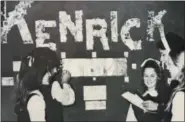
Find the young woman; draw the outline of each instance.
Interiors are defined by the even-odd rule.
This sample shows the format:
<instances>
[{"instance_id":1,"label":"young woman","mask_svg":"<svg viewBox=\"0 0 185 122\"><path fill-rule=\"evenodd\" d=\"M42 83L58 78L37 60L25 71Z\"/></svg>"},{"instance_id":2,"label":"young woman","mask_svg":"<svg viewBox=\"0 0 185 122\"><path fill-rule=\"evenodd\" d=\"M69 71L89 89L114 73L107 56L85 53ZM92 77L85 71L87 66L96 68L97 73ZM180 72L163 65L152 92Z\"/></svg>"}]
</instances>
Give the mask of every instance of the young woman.
<instances>
[{"instance_id":1,"label":"young woman","mask_svg":"<svg viewBox=\"0 0 185 122\"><path fill-rule=\"evenodd\" d=\"M144 100L142 101L150 100L157 103L160 103L159 90L158 92L159 88L161 73L159 65L157 61L153 59L148 59L144 61L142 65L142 70L143 84L143 88L145 88L141 91L142 90L137 90L136 94L142 99ZM143 109L136 107L138 106L132 105L133 110L132 112L134 113L127 113L129 114L127 115L135 113L134 114L135 117L138 122L144 122L142 121L152 122L150 121L158 122L162 121L160 113L157 112L159 111L144 111ZM145 106L143 103L143 107ZM127 121L129 121L128 118Z\"/></svg>"},{"instance_id":2,"label":"young woman","mask_svg":"<svg viewBox=\"0 0 185 122\"><path fill-rule=\"evenodd\" d=\"M50 81L43 81L45 82L49 82L49 85L46 85L42 86L42 90L41 90L44 96L46 103L46 118L48 122L54 121L58 122L62 122L63 120L63 108L64 106L68 106L74 104L75 100L75 96L74 92L69 83L68 84L69 79L65 79L68 80L65 82L63 78L63 71L61 70L59 70L57 74ZM64 82L66 83L63 83Z\"/></svg>"},{"instance_id":3,"label":"young woman","mask_svg":"<svg viewBox=\"0 0 185 122\"><path fill-rule=\"evenodd\" d=\"M44 69L40 69L40 71L33 67L33 62L31 61L35 60L32 55L29 55L22 59L20 70L17 79L17 85L16 89L17 89L16 95L17 93L16 100L15 111L17 115L17 121L45 121L45 102L42 94L40 91L40 87L42 83L42 79L44 72L41 72L45 70Z\"/></svg>"},{"instance_id":4,"label":"young woman","mask_svg":"<svg viewBox=\"0 0 185 122\"><path fill-rule=\"evenodd\" d=\"M54 98L50 101L48 101L43 94L42 90L41 89L42 83L47 81L49 82L49 86L52 87L49 92L48 94L51 94L51 90L54 89L59 92L60 92L60 97L56 100L59 100L60 104L60 106L64 103L70 105L73 101L70 104L67 99L66 101L64 97L65 90L59 87L58 82L53 80L57 73L60 68L60 63L59 59L54 51L53 51L48 48L36 48L29 54L24 58L22 60L19 74L18 75L17 80L16 90L17 88L16 96L15 113L16 111L18 121L49 121L49 118L52 118L53 120L57 119L58 120L63 121L62 117L61 117L63 113L57 113L60 111L55 111L55 109L51 109L52 107L50 106L55 106L57 102L51 102L54 101L57 97L58 96L54 94L50 95ZM54 113L58 115L60 114L60 116L55 116L49 117L52 116L48 113ZM73 91L70 89L68 89L67 93ZM51 104L47 105L49 104L47 103L53 103Z\"/></svg>"},{"instance_id":5,"label":"young woman","mask_svg":"<svg viewBox=\"0 0 185 122\"><path fill-rule=\"evenodd\" d=\"M161 54L160 60L162 64L163 68L168 70L170 75L169 78L168 82L171 93L170 97L168 100L167 105L166 103L164 104L158 103L148 100L144 102L145 106L144 106L146 110L153 111L161 111L165 113L166 114L162 115L163 119L163 122L183 121L185 121L184 112L185 108L184 110L185 99L184 101L185 93L184 95L185 89L185 76L184 78L185 70L185 65L184 61L185 57L185 41L183 38L176 34L172 32L168 32L165 36L167 38L161 38L161 40L157 43L157 47L159 50ZM167 45L162 44L167 41Z\"/></svg>"},{"instance_id":6,"label":"young woman","mask_svg":"<svg viewBox=\"0 0 185 122\"><path fill-rule=\"evenodd\" d=\"M172 32L170 32L165 35L166 38L161 38L164 40L161 40L157 43L157 47L158 47L161 54L161 62L165 65L167 70L169 70L170 75L169 84L172 89L171 97L170 98L167 104L165 109L166 115L164 116L164 120L165 122L174 121L185 121L184 112L184 106L185 102L184 100L185 94L184 96L185 86L185 76L184 78L185 70L185 65L184 61L185 57L185 41L183 38L176 34ZM165 46L163 45L162 41L164 42L165 41L167 42L170 49L170 52L167 51ZM150 103L150 106L153 106L154 104L155 103ZM161 104L156 104L160 107L157 108L160 109ZM149 106L147 109L151 109Z\"/></svg>"}]
</instances>

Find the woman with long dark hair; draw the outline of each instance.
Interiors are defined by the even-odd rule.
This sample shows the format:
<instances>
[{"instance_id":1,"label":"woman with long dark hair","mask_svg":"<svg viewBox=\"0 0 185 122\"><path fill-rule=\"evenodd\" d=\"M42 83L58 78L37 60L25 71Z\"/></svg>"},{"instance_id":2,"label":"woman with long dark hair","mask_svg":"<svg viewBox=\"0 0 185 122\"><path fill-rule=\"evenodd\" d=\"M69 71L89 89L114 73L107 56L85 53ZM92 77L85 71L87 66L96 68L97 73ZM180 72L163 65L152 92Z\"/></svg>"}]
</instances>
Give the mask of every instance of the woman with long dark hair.
<instances>
[{"instance_id":1,"label":"woman with long dark hair","mask_svg":"<svg viewBox=\"0 0 185 122\"><path fill-rule=\"evenodd\" d=\"M58 73L62 73L60 61L56 53L48 48L42 48L44 47L41 48L36 48L30 53L22 59L19 73L16 79L17 79L16 92L16 98L15 111L17 115L18 121L49 121L49 118L51 118L49 113L55 113L59 115L60 114L60 116L53 116L52 120L56 119L62 121L63 118L61 117L63 113L58 113L60 111L54 111L56 110L52 109L52 106L56 106L56 104L57 103L52 101L56 100L61 103L59 104L61 105L57 104L60 107L63 103L66 104L72 104L73 101L70 103L66 100L65 99L64 90L60 87L59 82L55 80ZM48 101L44 95L42 89L42 85L43 81L48 83L51 89L50 90L48 94L51 94L51 90L53 89L57 89L60 94L60 98L57 98L58 95L52 94L53 99L51 99L51 101ZM68 92L72 94L72 98L74 92L70 89L69 88ZM47 104L50 102L53 104ZM56 117L60 117L59 119Z\"/></svg>"},{"instance_id":2,"label":"woman with long dark hair","mask_svg":"<svg viewBox=\"0 0 185 122\"><path fill-rule=\"evenodd\" d=\"M158 42L157 43L157 47L159 50L161 54L161 55L160 59L164 70L168 70L169 71L168 80L168 86L171 90L170 97L168 100L167 104L160 104L150 101L145 101L146 106L144 107L148 110L155 110L162 111L166 114L163 115L163 122L178 121L183 121L185 120L184 115L185 114L184 109L185 99L184 101L185 93L184 95L185 89L185 76L184 78L185 70L185 65L184 61L185 57L185 41L183 38L176 34L172 32L168 32L165 36L167 38L160 38L162 39ZM163 43L165 43L166 42L165 46Z\"/></svg>"},{"instance_id":3,"label":"woman with long dark hair","mask_svg":"<svg viewBox=\"0 0 185 122\"><path fill-rule=\"evenodd\" d=\"M21 64L20 70L17 76L16 80L16 100L15 111L17 115L17 120L20 121L45 121L45 102L42 93L41 94L40 89L42 82L42 78L44 74L46 71L44 68L44 67L39 70L37 70L37 69L33 63L35 59L32 52L22 59ZM34 111L36 112L31 112ZM34 105L35 103L35 107Z\"/></svg>"},{"instance_id":4,"label":"woman with long dark hair","mask_svg":"<svg viewBox=\"0 0 185 122\"><path fill-rule=\"evenodd\" d=\"M137 90L135 94L137 94L143 101L150 100L154 102L158 103L162 102L160 100L159 89L161 77L161 70L157 60L149 58L144 61L141 66L142 68L142 77L143 79L142 84L142 88L144 89L138 90ZM160 113L157 111L150 111L144 110L138 107L139 106L132 105L132 106L131 110L133 107L132 113L130 111L128 114L128 116L132 116L129 114L135 114L133 115L138 122L144 122L142 121L151 122L161 122L162 120ZM130 121L128 117L127 121ZM143 103L143 107L144 109L144 105Z\"/></svg>"}]
</instances>

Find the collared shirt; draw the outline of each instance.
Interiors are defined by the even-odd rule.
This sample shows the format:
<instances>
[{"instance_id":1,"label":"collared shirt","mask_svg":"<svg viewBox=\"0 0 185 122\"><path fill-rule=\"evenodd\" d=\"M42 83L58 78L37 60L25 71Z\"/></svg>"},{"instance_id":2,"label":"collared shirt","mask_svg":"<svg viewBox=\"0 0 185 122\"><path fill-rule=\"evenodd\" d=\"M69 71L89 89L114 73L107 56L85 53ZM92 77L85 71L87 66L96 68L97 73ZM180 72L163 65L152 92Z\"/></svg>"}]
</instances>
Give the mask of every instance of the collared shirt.
<instances>
[{"instance_id":1,"label":"collared shirt","mask_svg":"<svg viewBox=\"0 0 185 122\"><path fill-rule=\"evenodd\" d=\"M148 90L143 94L143 98L144 97L148 94L153 97L157 97L158 96L158 92L154 89L152 90Z\"/></svg>"}]
</instances>

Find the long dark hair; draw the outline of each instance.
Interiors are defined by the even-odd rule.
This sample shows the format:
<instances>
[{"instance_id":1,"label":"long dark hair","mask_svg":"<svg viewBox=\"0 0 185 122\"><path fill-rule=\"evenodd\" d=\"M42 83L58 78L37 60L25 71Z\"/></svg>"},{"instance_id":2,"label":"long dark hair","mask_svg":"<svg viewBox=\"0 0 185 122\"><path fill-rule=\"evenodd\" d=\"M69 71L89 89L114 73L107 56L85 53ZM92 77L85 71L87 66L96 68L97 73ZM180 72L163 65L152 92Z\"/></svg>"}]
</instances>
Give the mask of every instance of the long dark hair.
<instances>
[{"instance_id":1,"label":"long dark hair","mask_svg":"<svg viewBox=\"0 0 185 122\"><path fill-rule=\"evenodd\" d=\"M154 60L149 60L145 62L144 66L142 66L142 71L141 69L142 77L143 79L145 69L148 68L153 68L155 71L158 77L157 79L156 90L159 91L159 86L161 85L159 85L161 78L161 69L158 63ZM143 80L142 84L144 87L144 91L148 90L147 89L147 88L144 84L144 79L141 80Z\"/></svg>"},{"instance_id":2,"label":"long dark hair","mask_svg":"<svg viewBox=\"0 0 185 122\"><path fill-rule=\"evenodd\" d=\"M30 92L34 90L39 90L42 84L42 79L46 72L51 72L51 70L55 67L56 67L60 66L60 62L59 58L56 53L48 48L43 47L41 48L36 48L30 53L21 60L21 65L20 70L16 78L16 87L15 85L16 93L16 97L15 112L18 113L23 106L24 108L27 103L27 99Z\"/></svg>"}]
</instances>

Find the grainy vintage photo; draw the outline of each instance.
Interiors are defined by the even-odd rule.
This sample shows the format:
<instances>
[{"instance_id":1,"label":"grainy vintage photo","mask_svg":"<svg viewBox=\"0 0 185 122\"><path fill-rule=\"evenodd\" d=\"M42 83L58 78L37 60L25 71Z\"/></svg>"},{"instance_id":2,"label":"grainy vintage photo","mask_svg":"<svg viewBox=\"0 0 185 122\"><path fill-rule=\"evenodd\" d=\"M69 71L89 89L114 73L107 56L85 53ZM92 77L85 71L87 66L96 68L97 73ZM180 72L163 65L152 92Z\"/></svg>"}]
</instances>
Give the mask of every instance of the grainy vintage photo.
<instances>
[{"instance_id":1,"label":"grainy vintage photo","mask_svg":"<svg viewBox=\"0 0 185 122\"><path fill-rule=\"evenodd\" d=\"M185 2L181 1L51 1L36 1L32 0L12 1L2 0L1 3L1 121L30 122L38 121L49 122L82 121L108 121L163 122L184 121L184 112L185 70L184 59L185 51L184 28Z\"/></svg>"}]
</instances>

